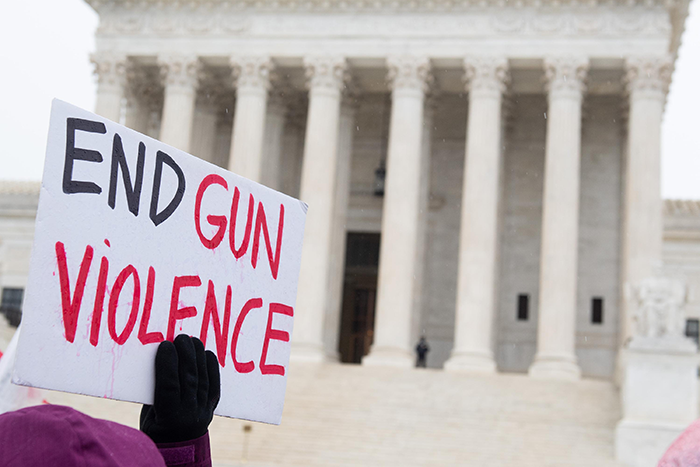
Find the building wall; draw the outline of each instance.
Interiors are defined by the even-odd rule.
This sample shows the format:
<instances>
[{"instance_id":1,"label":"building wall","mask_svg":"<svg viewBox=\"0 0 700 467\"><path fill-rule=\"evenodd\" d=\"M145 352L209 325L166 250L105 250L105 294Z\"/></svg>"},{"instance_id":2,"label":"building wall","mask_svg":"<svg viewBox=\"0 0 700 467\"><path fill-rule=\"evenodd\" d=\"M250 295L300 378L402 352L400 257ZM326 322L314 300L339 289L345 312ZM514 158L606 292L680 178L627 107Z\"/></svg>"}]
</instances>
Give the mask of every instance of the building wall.
<instances>
[{"instance_id":1,"label":"building wall","mask_svg":"<svg viewBox=\"0 0 700 467\"><path fill-rule=\"evenodd\" d=\"M0 182L0 289L7 287L14 288L25 288L29 269L29 261L34 235L34 224L39 192L39 183L7 182Z\"/></svg>"},{"instance_id":2,"label":"building wall","mask_svg":"<svg viewBox=\"0 0 700 467\"><path fill-rule=\"evenodd\" d=\"M700 319L700 201L682 201L666 200L664 209L663 275L680 279L688 285L688 303L686 307L686 313L689 318Z\"/></svg>"},{"instance_id":3,"label":"building wall","mask_svg":"<svg viewBox=\"0 0 700 467\"><path fill-rule=\"evenodd\" d=\"M526 372L534 358L536 347L540 244L541 236L542 203L546 126L545 114L547 107L545 95L517 95L513 97L510 121L505 136L507 142L504 157L504 185L501 229L500 282L497 301L496 360L499 371ZM529 315L526 321L517 321L516 308L518 294L526 294L529 298Z\"/></svg>"},{"instance_id":4,"label":"building wall","mask_svg":"<svg viewBox=\"0 0 700 467\"><path fill-rule=\"evenodd\" d=\"M586 102L582 134L580 215L579 224L579 271L576 352L584 375L609 378L613 375L618 343L618 334L620 290L620 279L622 182L622 150L624 126L620 120L622 109L622 99L612 96L591 96ZM603 298L603 324L593 324L591 318L591 301L593 297Z\"/></svg>"},{"instance_id":5,"label":"building wall","mask_svg":"<svg viewBox=\"0 0 700 467\"><path fill-rule=\"evenodd\" d=\"M579 211L578 298L576 351L584 376L611 378L613 373L617 342L619 278L622 137L623 129L620 119L621 102L619 98L607 96L594 96L587 99L582 127L580 204ZM505 176L499 298L498 304L497 365L503 371L526 372L532 362L536 351L543 180L545 150L547 102L544 95L520 95L513 98L512 116L506 135L507 142L504 163ZM591 324L591 301L592 297L601 297L605 300L603 324ZM524 322L517 319L517 296L526 293L529 298L529 317Z\"/></svg>"}]
</instances>

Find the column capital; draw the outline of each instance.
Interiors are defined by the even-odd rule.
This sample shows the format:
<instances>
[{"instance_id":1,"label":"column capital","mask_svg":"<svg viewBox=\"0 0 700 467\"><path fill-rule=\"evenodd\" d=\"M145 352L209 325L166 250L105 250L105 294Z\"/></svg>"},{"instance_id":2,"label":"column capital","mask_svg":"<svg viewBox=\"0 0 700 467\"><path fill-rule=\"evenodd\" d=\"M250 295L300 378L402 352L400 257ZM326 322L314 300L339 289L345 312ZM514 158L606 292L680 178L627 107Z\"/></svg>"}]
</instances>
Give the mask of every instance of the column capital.
<instances>
[{"instance_id":1,"label":"column capital","mask_svg":"<svg viewBox=\"0 0 700 467\"><path fill-rule=\"evenodd\" d=\"M585 90L585 81L589 65L588 59L581 57L572 57L549 57L544 60L544 64L546 88L550 96L554 95L580 98Z\"/></svg>"},{"instance_id":2,"label":"column capital","mask_svg":"<svg viewBox=\"0 0 700 467\"><path fill-rule=\"evenodd\" d=\"M508 66L508 60L504 57L480 56L473 56L464 58L464 67L465 73L463 79L465 86L465 90L471 93L477 92L482 93L482 92L491 94L496 93L501 94L504 92L509 81Z\"/></svg>"},{"instance_id":3,"label":"column capital","mask_svg":"<svg viewBox=\"0 0 700 467\"><path fill-rule=\"evenodd\" d=\"M171 87L176 87L193 89L197 89L202 68L202 64L196 55L169 55L158 57L158 63L160 67L161 76L166 86Z\"/></svg>"},{"instance_id":4,"label":"column capital","mask_svg":"<svg viewBox=\"0 0 700 467\"><path fill-rule=\"evenodd\" d=\"M342 91L345 87L349 77L347 70L347 63L345 57L331 56L311 56L303 58L305 73L307 80L307 85L310 90L319 89L323 89L337 91Z\"/></svg>"},{"instance_id":5,"label":"column capital","mask_svg":"<svg viewBox=\"0 0 700 467\"><path fill-rule=\"evenodd\" d=\"M392 91L405 89L412 90L417 90L424 93L428 91L432 80L430 61L427 57L411 56L396 56L387 58L387 65L388 69L387 80Z\"/></svg>"},{"instance_id":6,"label":"column capital","mask_svg":"<svg viewBox=\"0 0 700 467\"><path fill-rule=\"evenodd\" d=\"M270 58L266 56L231 56L230 61L235 85L237 89L248 88L252 88L261 89L266 91L270 89L271 75L274 69L274 64Z\"/></svg>"},{"instance_id":7,"label":"column capital","mask_svg":"<svg viewBox=\"0 0 700 467\"><path fill-rule=\"evenodd\" d=\"M126 55L120 53L110 52L97 52L90 55L90 60L94 67L94 73L97 77L100 85L112 86L121 88L125 87L127 79L127 73L128 63Z\"/></svg>"},{"instance_id":8,"label":"column capital","mask_svg":"<svg viewBox=\"0 0 700 467\"><path fill-rule=\"evenodd\" d=\"M633 95L642 92L646 95L664 99L670 85L673 68L673 62L671 58L667 56L659 56L655 57L628 57L625 64L626 72L624 80L628 92Z\"/></svg>"}]
</instances>

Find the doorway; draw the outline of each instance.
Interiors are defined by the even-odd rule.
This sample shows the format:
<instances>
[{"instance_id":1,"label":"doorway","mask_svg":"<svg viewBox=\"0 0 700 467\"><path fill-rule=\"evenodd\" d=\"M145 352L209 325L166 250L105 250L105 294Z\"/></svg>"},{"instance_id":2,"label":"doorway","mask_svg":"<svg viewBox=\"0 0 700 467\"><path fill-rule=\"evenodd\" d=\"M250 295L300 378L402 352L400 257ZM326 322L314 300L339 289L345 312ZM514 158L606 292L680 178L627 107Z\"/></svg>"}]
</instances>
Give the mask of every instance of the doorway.
<instances>
[{"instance_id":1,"label":"doorway","mask_svg":"<svg viewBox=\"0 0 700 467\"><path fill-rule=\"evenodd\" d=\"M347 240L344 283L339 345L339 352L343 363L360 363L362 358L368 353L373 340L373 334L377 286L379 256L380 234L376 233L348 233Z\"/></svg>"}]
</instances>

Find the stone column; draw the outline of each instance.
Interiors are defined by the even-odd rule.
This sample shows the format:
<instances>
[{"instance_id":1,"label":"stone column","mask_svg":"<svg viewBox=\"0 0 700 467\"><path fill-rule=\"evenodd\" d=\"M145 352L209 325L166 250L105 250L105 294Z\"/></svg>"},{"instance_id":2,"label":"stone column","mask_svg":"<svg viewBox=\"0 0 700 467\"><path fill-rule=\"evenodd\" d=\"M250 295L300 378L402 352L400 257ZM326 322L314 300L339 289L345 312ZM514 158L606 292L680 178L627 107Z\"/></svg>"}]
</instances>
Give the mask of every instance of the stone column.
<instances>
[{"instance_id":1,"label":"stone column","mask_svg":"<svg viewBox=\"0 0 700 467\"><path fill-rule=\"evenodd\" d=\"M127 62L126 57L120 54L104 53L96 53L91 56L91 61L94 65L94 72L98 77L97 95L95 107L95 113L103 117L118 123L120 122L122 99L125 93Z\"/></svg>"},{"instance_id":2,"label":"stone column","mask_svg":"<svg viewBox=\"0 0 700 467\"><path fill-rule=\"evenodd\" d=\"M627 59L627 85L629 96L628 148L626 166L623 229L622 283L626 289L653 275L655 268L661 265L661 254L663 233L662 216L662 203L660 189L660 134L665 98L670 82L673 63L668 57ZM621 320L620 343L624 344L631 336L631 318L634 314L633 305L625 298Z\"/></svg>"},{"instance_id":3,"label":"stone column","mask_svg":"<svg viewBox=\"0 0 700 467\"><path fill-rule=\"evenodd\" d=\"M268 92L270 84L270 75L273 65L269 57L232 57L231 62L237 90L229 165L229 170L237 174L257 182L261 182L261 174L263 166L263 143Z\"/></svg>"},{"instance_id":4,"label":"stone column","mask_svg":"<svg viewBox=\"0 0 700 467\"><path fill-rule=\"evenodd\" d=\"M356 106L354 96L348 95L343 97L340 113L338 144L336 184L331 254L330 258L331 266L329 289L329 298L325 320L324 338L326 356L331 360L339 360L338 345L339 330L342 307L342 298L344 279L347 232L346 227L350 187L351 162L353 138L356 130L355 121Z\"/></svg>"},{"instance_id":5,"label":"stone column","mask_svg":"<svg viewBox=\"0 0 700 467\"><path fill-rule=\"evenodd\" d=\"M309 105L302 170L300 198L309 204L309 210L307 215L298 290L292 346L291 360L320 362L324 360L323 338L324 320L328 303L328 289L331 266L330 257L331 253L335 200L339 122L341 91L344 87L346 64L345 59L334 57L305 58L304 63L309 81Z\"/></svg>"},{"instance_id":6,"label":"stone column","mask_svg":"<svg viewBox=\"0 0 700 467\"><path fill-rule=\"evenodd\" d=\"M580 371L575 354L575 339L577 275L578 225L580 169L581 111L587 60L575 58L558 58L544 61L549 97L547 117L547 127L540 270L540 290L537 353L528 373L534 377L565 379L580 379Z\"/></svg>"},{"instance_id":7,"label":"stone column","mask_svg":"<svg viewBox=\"0 0 700 467\"><path fill-rule=\"evenodd\" d=\"M196 56L182 56L163 56L158 59L165 85L163 110L161 123L160 138L163 142L186 152L190 151L193 118L198 81L201 64Z\"/></svg>"},{"instance_id":8,"label":"stone column","mask_svg":"<svg viewBox=\"0 0 700 467\"><path fill-rule=\"evenodd\" d=\"M272 94L267 103L264 138L262 150L262 164L265 170L261 175L260 183L276 190L279 190L281 186L281 174L282 142L286 120L287 109L282 94L277 92Z\"/></svg>"},{"instance_id":9,"label":"stone column","mask_svg":"<svg viewBox=\"0 0 700 467\"><path fill-rule=\"evenodd\" d=\"M501 158L501 105L507 77L507 60L503 58L480 57L465 60L465 73L466 88L469 93L469 109L461 211L460 240L454 347L450 358L445 364L445 369L451 371L470 371L492 373L496 370L493 352L493 324L495 316L495 306L498 236L499 181Z\"/></svg>"},{"instance_id":10,"label":"stone column","mask_svg":"<svg viewBox=\"0 0 700 467\"><path fill-rule=\"evenodd\" d=\"M424 101L430 66L427 58L409 57L388 58L389 79L392 90L392 105L387 164L387 174L383 209L377 301L374 331L374 341L369 354L361 363L367 365L411 367L414 363L411 336L414 297L415 277L418 266L417 259L420 195L428 174L424 173L422 158L424 154L422 148Z\"/></svg>"}]
</instances>

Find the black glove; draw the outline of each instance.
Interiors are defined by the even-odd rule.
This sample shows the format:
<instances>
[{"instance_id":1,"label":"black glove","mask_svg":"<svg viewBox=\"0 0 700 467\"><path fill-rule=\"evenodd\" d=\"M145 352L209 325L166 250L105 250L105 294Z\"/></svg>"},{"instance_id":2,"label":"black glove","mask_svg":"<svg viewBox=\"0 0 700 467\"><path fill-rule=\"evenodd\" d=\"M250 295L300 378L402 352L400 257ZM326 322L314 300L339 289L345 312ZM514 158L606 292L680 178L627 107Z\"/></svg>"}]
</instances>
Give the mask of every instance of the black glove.
<instances>
[{"instance_id":1,"label":"black glove","mask_svg":"<svg viewBox=\"0 0 700 467\"><path fill-rule=\"evenodd\" d=\"M219 364L213 352L205 350L203 344L199 339L185 335L178 335L173 342L163 341L158 347L156 356L154 405L143 405L140 417L140 429L156 443L163 443L187 441L201 437L206 433L220 398L220 385Z\"/></svg>"}]
</instances>

